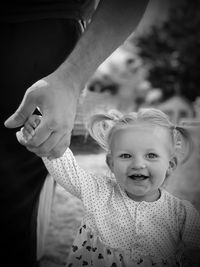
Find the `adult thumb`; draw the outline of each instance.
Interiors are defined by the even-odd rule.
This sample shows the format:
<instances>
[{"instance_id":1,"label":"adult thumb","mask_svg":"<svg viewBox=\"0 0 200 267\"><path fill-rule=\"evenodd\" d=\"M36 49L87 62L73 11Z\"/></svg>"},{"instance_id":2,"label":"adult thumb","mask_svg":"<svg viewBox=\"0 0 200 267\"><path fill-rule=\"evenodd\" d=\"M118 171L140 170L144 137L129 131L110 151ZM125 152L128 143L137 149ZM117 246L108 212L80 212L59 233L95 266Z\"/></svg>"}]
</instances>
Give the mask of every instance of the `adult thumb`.
<instances>
[{"instance_id":1,"label":"adult thumb","mask_svg":"<svg viewBox=\"0 0 200 267\"><path fill-rule=\"evenodd\" d=\"M36 108L36 104L33 102L27 100L27 96L26 98L25 96L17 110L4 122L4 126L8 128L16 128L21 126L24 125L24 124L27 119L33 112Z\"/></svg>"}]
</instances>

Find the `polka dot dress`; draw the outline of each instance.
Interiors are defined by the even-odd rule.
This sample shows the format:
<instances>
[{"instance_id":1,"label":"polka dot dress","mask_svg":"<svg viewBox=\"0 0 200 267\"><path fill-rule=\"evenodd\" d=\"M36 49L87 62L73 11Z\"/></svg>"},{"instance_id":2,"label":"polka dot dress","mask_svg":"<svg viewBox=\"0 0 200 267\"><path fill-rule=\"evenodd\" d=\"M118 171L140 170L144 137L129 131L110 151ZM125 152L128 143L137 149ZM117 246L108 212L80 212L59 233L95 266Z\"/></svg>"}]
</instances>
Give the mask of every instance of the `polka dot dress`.
<instances>
[{"instance_id":1,"label":"polka dot dress","mask_svg":"<svg viewBox=\"0 0 200 267\"><path fill-rule=\"evenodd\" d=\"M89 173L79 167L70 149L67 149L64 155L60 158L49 161L48 159L43 158L45 165L55 180L69 192L82 200L85 208L85 214L80 229L79 229L72 247L67 266L76 267L82 266L109 267L129 267L139 266L143 267L154 266L179 266L179 258L180 251L178 252L179 245L200 248L200 218L199 214L189 202L184 200L180 200L164 190L161 190L161 196L156 202L136 202L129 198L114 178Z\"/></svg>"}]
</instances>

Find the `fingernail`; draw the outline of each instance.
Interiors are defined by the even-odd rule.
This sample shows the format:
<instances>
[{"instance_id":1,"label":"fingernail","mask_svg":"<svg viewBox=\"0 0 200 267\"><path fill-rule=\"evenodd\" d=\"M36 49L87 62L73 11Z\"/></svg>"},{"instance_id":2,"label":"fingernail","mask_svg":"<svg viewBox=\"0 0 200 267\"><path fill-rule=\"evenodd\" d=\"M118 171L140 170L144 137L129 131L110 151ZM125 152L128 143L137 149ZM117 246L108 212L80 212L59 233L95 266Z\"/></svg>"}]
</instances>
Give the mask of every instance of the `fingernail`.
<instances>
[{"instance_id":1,"label":"fingernail","mask_svg":"<svg viewBox=\"0 0 200 267\"><path fill-rule=\"evenodd\" d=\"M35 134L35 130L32 129L30 135L31 133L31 139Z\"/></svg>"},{"instance_id":2,"label":"fingernail","mask_svg":"<svg viewBox=\"0 0 200 267\"><path fill-rule=\"evenodd\" d=\"M33 122L33 127L36 128L37 126L36 122Z\"/></svg>"},{"instance_id":3,"label":"fingernail","mask_svg":"<svg viewBox=\"0 0 200 267\"><path fill-rule=\"evenodd\" d=\"M36 126L34 127L37 127L40 123L40 119L36 119L35 123L36 121Z\"/></svg>"}]
</instances>

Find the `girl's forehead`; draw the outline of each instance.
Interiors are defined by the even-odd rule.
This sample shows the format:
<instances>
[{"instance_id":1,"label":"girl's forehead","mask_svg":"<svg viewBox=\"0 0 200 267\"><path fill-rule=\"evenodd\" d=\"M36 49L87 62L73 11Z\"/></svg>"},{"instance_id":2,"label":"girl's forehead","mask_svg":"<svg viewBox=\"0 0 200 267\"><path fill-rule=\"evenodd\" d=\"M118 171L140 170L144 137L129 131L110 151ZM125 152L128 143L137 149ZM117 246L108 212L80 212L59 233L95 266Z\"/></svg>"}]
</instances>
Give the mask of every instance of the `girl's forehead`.
<instances>
[{"instance_id":1,"label":"girl's forehead","mask_svg":"<svg viewBox=\"0 0 200 267\"><path fill-rule=\"evenodd\" d=\"M141 122L143 123L139 123L132 125L126 125L126 126L119 129L118 128L114 134L113 132L112 140L110 140L112 144L118 142L123 141L127 142L131 141L142 140L154 140L166 143L166 142L169 143L169 133L166 128L158 125L154 125L147 123L145 123Z\"/></svg>"},{"instance_id":2,"label":"girl's forehead","mask_svg":"<svg viewBox=\"0 0 200 267\"><path fill-rule=\"evenodd\" d=\"M147 122L136 122L138 123L126 125L125 127L118 129L125 132L126 131L132 131L133 133L138 131L142 133L142 132L144 133L148 132L152 134L158 135L162 135L168 133L167 129L166 128L159 125L151 124Z\"/></svg>"}]
</instances>

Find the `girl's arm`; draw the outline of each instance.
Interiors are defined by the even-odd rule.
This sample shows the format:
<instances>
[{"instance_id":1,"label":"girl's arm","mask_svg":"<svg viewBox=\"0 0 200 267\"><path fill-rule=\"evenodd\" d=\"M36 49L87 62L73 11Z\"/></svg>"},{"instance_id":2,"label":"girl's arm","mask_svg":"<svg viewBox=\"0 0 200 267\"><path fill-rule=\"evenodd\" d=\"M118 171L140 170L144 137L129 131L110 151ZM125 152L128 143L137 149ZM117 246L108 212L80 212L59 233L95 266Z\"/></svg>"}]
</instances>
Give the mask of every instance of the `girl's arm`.
<instances>
[{"instance_id":1,"label":"girl's arm","mask_svg":"<svg viewBox=\"0 0 200 267\"><path fill-rule=\"evenodd\" d=\"M181 220L181 227L182 225L181 234L182 241L183 243L184 251L182 255L182 262L188 264L188 266L200 266L200 215L199 213L190 202L186 201L183 201L184 205L182 207L182 211L179 215Z\"/></svg>"},{"instance_id":2,"label":"girl's arm","mask_svg":"<svg viewBox=\"0 0 200 267\"><path fill-rule=\"evenodd\" d=\"M48 171L53 178L63 187L69 192L74 195L80 198L82 198L82 192L85 188L85 184L88 183L92 182L91 175L81 168L80 167L77 163L75 158L72 152L68 147L67 149L62 157L55 159L50 160L46 158L47 157L42 158L45 165Z\"/></svg>"},{"instance_id":3,"label":"girl's arm","mask_svg":"<svg viewBox=\"0 0 200 267\"><path fill-rule=\"evenodd\" d=\"M51 176L63 187L72 194L82 199L83 192L89 188L92 188L92 186L95 186L94 175L87 172L79 167L73 154L71 150L68 147L62 157L55 159L50 160L45 157L42 157L44 163ZM41 122L41 116L33 114L29 118L26 122L23 128L18 132L16 134L18 140L21 144L28 143L32 139L35 134L35 130Z\"/></svg>"},{"instance_id":4,"label":"girl's arm","mask_svg":"<svg viewBox=\"0 0 200 267\"><path fill-rule=\"evenodd\" d=\"M182 243L183 241L185 247L190 248L199 248L200 250L200 215L199 213L192 204L188 201L183 201L182 211L180 215L181 221L181 231Z\"/></svg>"}]
</instances>

